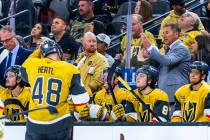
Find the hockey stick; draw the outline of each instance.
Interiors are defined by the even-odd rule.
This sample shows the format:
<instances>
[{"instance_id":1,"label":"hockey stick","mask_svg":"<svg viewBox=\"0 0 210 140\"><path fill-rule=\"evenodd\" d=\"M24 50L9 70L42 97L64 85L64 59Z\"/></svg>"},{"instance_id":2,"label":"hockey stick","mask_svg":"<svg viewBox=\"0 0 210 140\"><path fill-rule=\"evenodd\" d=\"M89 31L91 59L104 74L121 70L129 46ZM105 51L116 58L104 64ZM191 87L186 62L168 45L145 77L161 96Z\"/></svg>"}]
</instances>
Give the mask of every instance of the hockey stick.
<instances>
[{"instance_id":1,"label":"hockey stick","mask_svg":"<svg viewBox=\"0 0 210 140\"><path fill-rule=\"evenodd\" d=\"M155 114L153 110L149 109L151 108L147 106L149 105L146 105L146 103L133 91L126 81L124 81L121 77L117 77L117 78L125 88L131 92L135 97L137 99L138 99L141 104L146 107L146 108L153 116L154 117L160 122L162 122L162 120Z\"/></svg>"},{"instance_id":2,"label":"hockey stick","mask_svg":"<svg viewBox=\"0 0 210 140\"><path fill-rule=\"evenodd\" d=\"M10 115L8 114L1 117L0 116L0 120L5 119L6 119L17 116L27 114L31 112L37 111L40 110L46 109L50 112L49 113L53 115L58 113L57 109L55 107L51 106L47 106L43 107L37 108L29 110L28 110L21 112L15 113Z\"/></svg>"},{"instance_id":3,"label":"hockey stick","mask_svg":"<svg viewBox=\"0 0 210 140\"><path fill-rule=\"evenodd\" d=\"M109 72L107 78L108 85L113 99L115 106L117 103L117 102L113 89L112 84L112 80L116 67L118 67L120 64L121 63L120 60L118 60L116 59L112 66L109 70Z\"/></svg>"}]
</instances>

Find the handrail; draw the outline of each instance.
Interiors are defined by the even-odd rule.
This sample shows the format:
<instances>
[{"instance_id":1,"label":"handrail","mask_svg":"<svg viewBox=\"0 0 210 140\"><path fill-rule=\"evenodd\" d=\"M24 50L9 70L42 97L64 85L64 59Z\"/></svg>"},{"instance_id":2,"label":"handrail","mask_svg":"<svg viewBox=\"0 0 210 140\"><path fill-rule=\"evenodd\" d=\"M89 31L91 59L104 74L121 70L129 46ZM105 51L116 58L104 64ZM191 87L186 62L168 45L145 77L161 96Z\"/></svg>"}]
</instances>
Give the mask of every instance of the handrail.
<instances>
[{"instance_id":1,"label":"handrail","mask_svg":"<svg viewBox=\"0 0 210 140\"><path fill-rule=\"evenodd\" d=\"M24 10L15 14L4 18L0 20L0 23L11 18L16 17L28 12L30 13L30 11L26 9L27 10Z\"/></svg>"},{"instance_id":2,"label":"handrail","mask_svg":"<svg viewBox=\"0 0 210 140\"><path fill-rule=\"evenodd\" d=\"M28 35L22 38L25 40L31 37L31 35Z\"/></svg>"},{"instance_id":3,"label":"handrail","mask_svg":"<svg viewBox=\"0 0 210 140\"><path fill-rule=\"evenodd\" d=\"M147 26L152 23L159 20L160 19L166 16L170 13L170 11L164 14L149 21L143 24L143 26ZM119 35L111 39L111 41L117 40L118 39L126 34L126 32L125 32L123 33L122 33ZM195 2L197 2L197 0L192 0L194 1L191 1L187 3L186 2L186 6L190 6ZM155 26L157 26L156 24Z\"/></svg>"}]
</instances>

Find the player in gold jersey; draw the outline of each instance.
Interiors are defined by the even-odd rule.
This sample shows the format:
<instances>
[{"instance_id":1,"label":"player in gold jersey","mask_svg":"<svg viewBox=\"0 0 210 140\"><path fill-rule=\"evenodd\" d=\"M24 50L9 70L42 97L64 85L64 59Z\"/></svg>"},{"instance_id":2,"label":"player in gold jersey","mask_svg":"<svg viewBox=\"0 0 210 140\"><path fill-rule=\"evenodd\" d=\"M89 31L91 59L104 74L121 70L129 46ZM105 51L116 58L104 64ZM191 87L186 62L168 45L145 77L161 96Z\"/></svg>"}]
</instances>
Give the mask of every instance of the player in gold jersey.
<instances>
[{"instance_id":1,"label":"player in gold jersey","mask_svg":"<svg viewBox=\"0 0 210 140\"><path fill-rule=\"evenodd\" d=\"M25 69L23 67L16 65L12 66L10 66L7 70L5 76L6 82L5 87L6 85L6 88L0 87L0 97L4 104L4 109L3 114L6 115L11 115L15 113L20 113L26 110L28 110L28 106L31 96L30 91L27 87L29 86L27 77ZM19 122L25 122L26 120L24 115L22 114L17 116L11 117L9 119L10 121Z\"/></svg>"},{"instance_id":2,"label":"player in gold jersey","mask_svg":"<svg viewBox=\"0 0 210 140\"><path fill-rule=\"evenodd\" d=\"M117 67L114 72L113 77L112 75L111 87L109 87L107 79L108 74L110 71L110 69L108 69L104 70L103 77L103 89L94 94L93 98L93 102L96 104L106 107L109 113L109 120L114 120L112 121L118 120L122 120L122 117L126 116L126 114L130 112L130 109L125 109L124 110L125 106L130 107L132 103L127 100L128 91L124 89L119 87L119 81L117 78L118 76L122 76L122 74L121 69ZM116 99L116 104L113 98L112 92L112 90ZM114 107L114 111L113 109Z\"/></svg>"},{"instance_id":3,"label":"player in gold jersey","mask_svg":"<svg viewBox=\"0 0 210 140\"><path fill-rule=\"evenodd\" d=\"M80 74L79 70L74 66L64 61L61 61L63 57L62 51L58 45L53 41L49 39L45 39L41 44L39 49L37 50L24 62L23 67L25 67L28 75L29 75L29 82L31 86L32 98L29 105L29 109L33 109L46 106L52 106L56 108L58 112L56 115L52 115L46 110L41 110L34 112L29 113L27 123L26 140L49 140L53 139L60 140L69 140L69 129L71 125L71 111L69 101L72 100L75 108L75 111L79 113L81 118L86 118L89 114L89 108L88 106L89 96L84 87L81 81ZM40 52L43 57L39 58L35 57L40 56Z\"/></svg>"},{"instance_id":4,"label":"player in gold jersey","mask_svg":"<svg viewBox=\"0 0 210 140\"><path fill-rule=\"evenodd\" d=\"M136 81L137 89L135 90L134 91L138 97L139 97L144 101L147 106L144 106L131 92L128 96L128 100L132 101L134 108L137 114L137 116L136 121L141 122L156 122L158 121L151 113L148 109L149 108L158 116L161 121L165 122L169 120L169 112L168 95L163 91L154 87L158 79L158 71L153 67L148 65L144 65L136 71Z\"/></svg>"},{"instance_id":5,"label":"player in gold jersey","mask_svg":"<svg viewBox=\"0 0 210 140\"><path fill-rule=\"evenodd\" d=\"M175 110L173 113L171 122L210 122L210 86L203 80L206 80L208 75L208 65L205 63L201 61L196 61L191 64L189 78L190 84L185 85L181 87L176 91L175 95L175 99L176 103L175 106Z\"/></svg>"}]
</instances>

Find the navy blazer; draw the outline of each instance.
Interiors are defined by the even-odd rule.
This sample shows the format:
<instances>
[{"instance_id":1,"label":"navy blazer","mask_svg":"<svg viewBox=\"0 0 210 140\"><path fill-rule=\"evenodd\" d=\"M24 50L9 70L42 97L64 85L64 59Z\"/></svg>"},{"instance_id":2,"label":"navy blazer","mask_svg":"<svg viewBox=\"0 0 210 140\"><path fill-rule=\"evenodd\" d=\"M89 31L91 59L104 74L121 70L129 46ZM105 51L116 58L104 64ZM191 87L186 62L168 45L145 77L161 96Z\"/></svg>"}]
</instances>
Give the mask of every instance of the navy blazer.
<instances>
[{"instance_id":1,"label":"navy blazer","mask_svg":"<svg viewBox=\"0 0 210 140\"><path fill-rule=\"evenodd\" d=\"M16 65L22 65L22 64L28 57L32 52L33 51L23 48L20 46L16 57L15 64ZM5 71L6 61L7 59L6 58L1 62L0 67L0 85L3 86L5 85L5 81L4 76L6 69ZM3 47L1 48L0 49L0 55L4 49Z\"/></svg>"}]
</instances>

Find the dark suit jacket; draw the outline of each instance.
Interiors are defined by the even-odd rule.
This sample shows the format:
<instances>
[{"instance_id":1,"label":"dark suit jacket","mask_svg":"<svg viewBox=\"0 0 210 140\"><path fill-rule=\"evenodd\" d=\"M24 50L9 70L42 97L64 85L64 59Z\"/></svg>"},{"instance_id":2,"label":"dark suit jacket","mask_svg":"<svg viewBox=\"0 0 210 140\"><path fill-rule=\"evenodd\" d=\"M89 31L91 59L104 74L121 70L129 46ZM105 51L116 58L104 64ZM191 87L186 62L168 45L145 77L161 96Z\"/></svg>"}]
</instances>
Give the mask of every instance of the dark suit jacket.
<instances>
[{"instance_id":1,"label":"dark suit jacket","mask_svg":"<svg viewBox=\"0 0 210 140\"><path fill-rule=\"evenodd\" d=\"M170 50L168 51L166 55L160 53L157 49L153 48L150 51L150 58L160 63L160 71L158 83L158 87L164 91L169 95L169 102L174 101L174 94L178 88L188 83L188 77L190 61L191 60L190 53L187 47L183 45L183 44L179 39L178 41L171 46L170 45Z\"/></svg>"},{"instance_id":2,"label":"dark suit jacket","mask_svg":"<svg viewBox=\"0 0 210 140\"><path fill-rule=\"evenodd\" d=\"M29 50L25 49L20 46L16 57L15 64L16 65L22 65L22 64L28 57L32 52ZM1 62L0 67L0 85L3 86L4 86L5 82L4 76L5 72L5 67L7 58L6 60L6 58ZM0 48L0 55L1 53L4 49L5 48Z\"/></svg>"}]
</instances>

